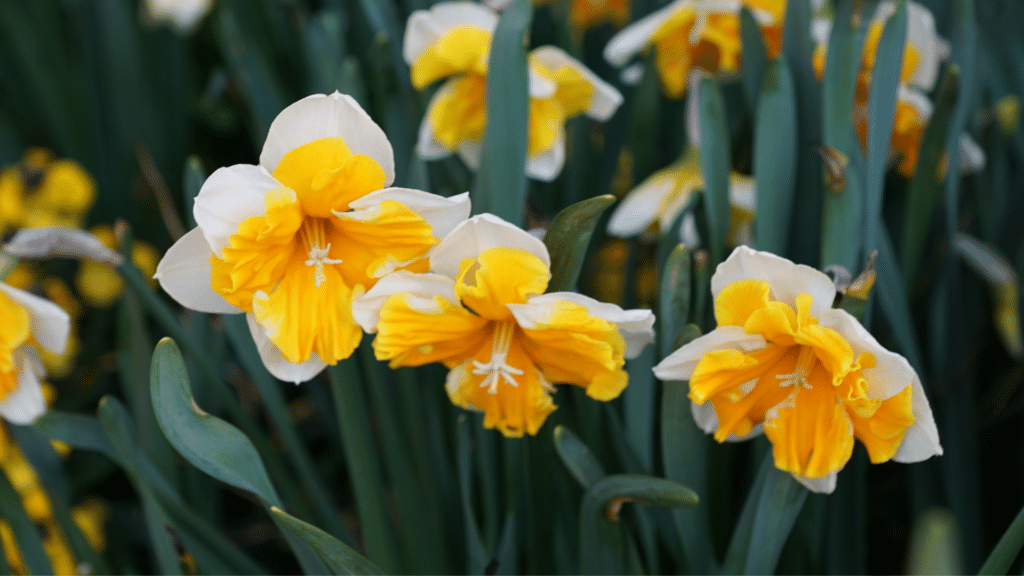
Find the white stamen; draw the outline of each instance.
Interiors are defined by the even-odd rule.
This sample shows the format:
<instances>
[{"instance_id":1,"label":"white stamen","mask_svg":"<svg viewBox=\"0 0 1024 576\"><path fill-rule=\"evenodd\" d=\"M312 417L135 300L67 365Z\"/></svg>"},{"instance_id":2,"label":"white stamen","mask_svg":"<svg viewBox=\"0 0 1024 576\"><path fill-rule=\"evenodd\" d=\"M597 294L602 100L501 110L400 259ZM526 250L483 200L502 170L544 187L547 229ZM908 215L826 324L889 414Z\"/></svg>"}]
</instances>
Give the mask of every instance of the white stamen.
<instances>
[{"instance_id":1,"label":"white stamen","mask_svg":"<svg viewBox=\"0 0 1024 576\"><path fill-rule=\"evenodd\" d=\"M511 321L504 321L499 323L492 341L491 359L486 363L473 360L473 374L487 376L479 387L488 387L488 394L497 394L498 383L503 379L513 387L518 387L518 383L513 376L520 376L524 374L523 370L507 364L506 360L512 343L512 339L515 323Z\"/></svg>"},{"instance_id":2,"label":"white stamen","mask_svg":"<svg viewBox=\"0 0 1024 576\"><path fill-rule=\"evenodd\" d=\"M311 222L306 220L300 230L308 250L308 259L303 263L307 266L313 266L315 274L315 284L318 289L326 279L324 265L333 265L342 263L341 259L328 258L331 246L330 242L325 245L326 237L323 219L315 219Z\"/></svg>"},{"instance_id":3,"label":"white stamen","mask_svg":"<svg viewBox=\"0 0 1024 576\"><path fill-rule=\"evenodd\" d=\"M784 387L798 384L807 389L812 389L813 387L808 380L809 375L816 360L812 347L808 346L802 346L798 358L796 368L793 373L785 374L779 374L775 377L780 380L780 386Z\"/></svg>"}]
</instances>

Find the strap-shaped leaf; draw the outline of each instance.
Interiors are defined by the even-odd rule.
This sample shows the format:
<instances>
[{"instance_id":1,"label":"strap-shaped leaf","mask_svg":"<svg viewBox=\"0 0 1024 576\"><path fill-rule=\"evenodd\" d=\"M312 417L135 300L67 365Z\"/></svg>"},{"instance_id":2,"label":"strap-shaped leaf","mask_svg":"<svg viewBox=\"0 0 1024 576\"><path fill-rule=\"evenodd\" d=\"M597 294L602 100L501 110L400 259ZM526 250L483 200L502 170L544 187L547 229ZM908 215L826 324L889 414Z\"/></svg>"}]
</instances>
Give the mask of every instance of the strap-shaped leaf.
<instances>
[{"instance_id":1,"label":"strap-shaped leaf","mask_svg":"<svg viewBox=\"0 0 1024 576\"><path fill-rule=\"evenodd\" d=\"M747 97L749 108L753 111L758 109L758 102L761 91L762 80L767 64L767 58L763 35L755 18L747 6L740 6L740 30L743 64L743 86Z\"/></svg>"},{"instance_id":2,"label":"strap-shaped leaf","mask_svg":"<svg viewBox=\"0 0 1024 576\"><path fill-rule=\"evenodd\" d=\"M797 163L797 131L796 100L793 82L786 60L780 56L771 62L764 75L757 109L754 152L754 174L756 181L756 244L759 249L778 254L785 254L789 231Z\"/></svg>"},{"instance_id":3,"label":"strap-shaped leaf","mask_svg":"<svg viewBox=\"0 0 1024 576\"><path fill-rule=\"evenodd\" d=\"M554 292L572 290L582 269L587 248L598 220L603 211L616 200L613 195L602 195L573 204L559 212L553 219L544 237L544 241L551 258L551 279L548 285L548 292Z\"/></svg>"},{"instance_id":4,"label":"strap-shaped leaf","mask_svg":"<svg viewBox=\"0 0 1024 576\"><path fill-rule=\"evenodd\" d=\"M564 425L557 425L554 430L553 436L556 450L563 463L572 475L584 489L588 489L605 476L605 471L588 446L574 433Z\"/></svg>"},{"instance_id":5,"label":"strap-shaped leaf","mask_svg":"<svg viewBox=\"0 0 1024 576\"><path fill-rule=\"evenodd\" d=\"M286 529L307 543L317 552L334 574L383 574L380 570L368 560L329 534L312 525L302 521L276 507L270 507L270 513L278 520L278 525Z\"/></svg>"},{"instance_id":6,"label":"strap-shaped leaf","mask_svg":"<svg viewBox=\"0 0 1024 576\"><path fill-rule=\"evenodd\" d=\"M709 76L701 78L699 100L700 118L699 122L701 149L700 162L705 188L704 198L708 232L710 237L708 243L712 264L716 265L724 259L730 214L729 189L729 176L731 165L731 149L725 114L725 105L718 81Z\"/></svg>"}]
</instances>

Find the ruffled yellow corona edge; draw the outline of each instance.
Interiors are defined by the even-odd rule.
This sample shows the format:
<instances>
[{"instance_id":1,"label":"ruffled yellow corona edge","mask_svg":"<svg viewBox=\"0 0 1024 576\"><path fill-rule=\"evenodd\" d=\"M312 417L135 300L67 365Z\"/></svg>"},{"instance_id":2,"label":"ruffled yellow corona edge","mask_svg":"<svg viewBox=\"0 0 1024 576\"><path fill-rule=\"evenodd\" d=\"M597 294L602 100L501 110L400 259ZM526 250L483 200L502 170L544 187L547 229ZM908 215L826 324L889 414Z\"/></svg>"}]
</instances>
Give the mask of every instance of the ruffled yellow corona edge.
<instances>
[{"instance_id":1,"label":"ruffled yellow corona edge","mask_svg":"<svg viewBox=\"0 0 1024 576\"><path fill-rule=\"evenodd\" d=\"M623 361L638 354L653 338L654 315L648 310L626 310L571 292L544 293L550 278L550 257L544 244L529 234L491 214L482 214L462 223L444 238L430 257L430 273L397 272L383 279L354 304L353 314L365 331L378 333L373 344L378 359L388 360L393 368L440 362L450 369L446 386L451 401L458 406L484 412L484 425L513 438L536 433L555 407L552 397L555 382L581 386L591 398L604 401L616 398L628 383Z\"/></svg>"},{"instance_id":2,"label":"ruffled yellow corona edge","mask_svg":"<svg viewBox=\"0 0 1024 576\"><path fill-rule=\"evenodd\" d=\"M258 165L239 165L218 169L206 180L195 202L194 213L198 226L176 242L161 259L155 276L165 291L185 307L208 313L244 313L266 368L279 379L298 383L310 379L326 367L350 356L363 334L351 315L351 302L389 273L399 269L417 268L435 244L469 214L468 193L446 198L420 191L390 186L394 178L393 150L382 130L350 95L312 95L285 108L272 123Z\"/></svg>"},{"instance_id":3,"label":"ruffled yellow corona edge","mask_svg":"<svg viewBox=\"0 0 1024 576\"><path fill-rule=\"evenodd\" d=\"M936 426L919 377L904 357L884 349L849 312L831 307L837 293L831 279L819 271L764 252L740 246L716 269L711 285L718 328L675 351L653 369L658 379L689 382L694 418L700 427L720 442L744 440L764 432L772 444L776 468L789 472L812 491L830 493L835 489L836 477L851 455L855 437L865 445L872 462L916 462L942 453Z\"/></svg>"}]
</instances>

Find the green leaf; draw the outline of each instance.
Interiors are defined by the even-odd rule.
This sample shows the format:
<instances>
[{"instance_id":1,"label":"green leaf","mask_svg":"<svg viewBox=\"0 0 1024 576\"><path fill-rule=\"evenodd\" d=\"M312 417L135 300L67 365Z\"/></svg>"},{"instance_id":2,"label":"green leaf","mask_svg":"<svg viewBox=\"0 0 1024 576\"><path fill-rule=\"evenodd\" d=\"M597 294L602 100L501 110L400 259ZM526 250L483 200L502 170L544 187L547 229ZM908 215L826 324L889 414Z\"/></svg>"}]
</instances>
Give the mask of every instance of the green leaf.
<instances>
[{"instance_id":1,"label":"green leaf","mask_svg":"<svg viewBox=\"0 0 1024 576\"><path fill-rule=\"evenodd\" d=\"M556 450L563 463L572 475L584 489L588 489L606 475L604 469L586 444L568 428L563 425L559 425L554 428L553 438Z\"/></svg>"},{"instance_id":2,"label":"green leaf","mask_svg":"<svg viewBox=\"0 0 1024 576\"><path fill-rule=\"evenodd\" d=\"M234 487L253 493L266 505L282 506L257 452L247 437L231 424L204 412L196 405L192 395L186 367L178 346L169 338L164 338L155 347L151 365L151 398L160 427L174 448L188 461L211 476Z\"/></svg>"},{"instance_id":3,"label":"green leaf","mask_svg":"<svg viewBox=\"0 0 1024 576\"><path fill-rule=\"evenodd\" d=\"M688 393L689 387L685 382L669 381L663 383L661 406L661 436L662 458L666 478L690 487L702 499L707 499L707 439L705 433L699 428L694 420ZM710 534L708 506L699 506L691 509L672 510L673 520L691 572L698 575L717 571Z\"/></svg>"},{"instance_id":4,"label":"green leaf","mask_svg":"<svg viewBox=\"0 0 1024 576\"><path fill-rule=\"evenodd\" d=\"M28 515L23 507L21 498L3 470L0 468L0 517L5 520L13 533L26 568L30 574L52 574L53 570L49 559L44 548L39 529Z\"/></svg>"},{"instance_id":5,"label":"green leaf","mask_svg":"<svg viewBox=\"0 0 1024 576\"><path fill-rule=\"evenodd\" d=\"M698 505L698 496L690 488L669 480L641 475L612 475L603 478L592 485L584 495L580 511L580 572L587 574L620 574L626 571L628 550L626 537L623 527L619 524L622 505L628 503L637 503L654 507L692 507Z\"/></svg>"},{"instance_id":6,"label":"green leaf","mask_svg":"<svg viewBox=\"0 0 1024 576\"><path fill-rule=\"evenodd\" d=\"M1012 265L998 250L967 234L957 234L955 241L955 248L967 265L979 275L989 285L993 306L993 318L996 329L1005 348L1013 358L1020 360L1024 354L1024 344L1022 340L1020 314L1018 309L1019 297L1019 283L1017 274Z\"/></svg>"},{"instance_id":7,"label":"green leaf","mask_svg":"<svg viewBox=\"0 0 1024 576\"><path fill-rule=\"evenodd\" d=\"M779 56L771 62L763 76L764 80L757 109L753 164L756 183L756 213L755 230L758 249L783 255L786 251L794 194L794 187L797 165L797 133L796 102L793 81L785 59Z\"/></svg>"},{"instance_id":8,"label":"green leaf","mask_svg":"<svg viewBox=\"0 0 1024 576\"><path fill-rule=\"evenodd\" d=\"M472 195L473 209L476 214L490 212L517 226L524 224L524 209L528 183L525 171L527 147L527 122L529 106L527 60L524 38L532 19L532 6L529 0L515 0L502 15L495 30L489 59L486 95L487 125L482 145L481 161Z\"/></svg>"},{"instance_id":9,"label":"green leaf","mask_svg":"<svg viewBox=\"0 0 1024 576\"><path fill-rule=\"evenodd\" d=\"M276 507L271 507L270 512L277 520L279 524L311 546L321 557L334 574L383 574L380 570L368 560L329 534L312 525L302 521Z\"/></svg>"},{"instance_id":10,"label":"green leaf","mask_svg":"<svg viewBox=\"0 0 1024 576\"><path fill-rule=\"evenodd\" d=\"M979 571L979 575L1003 575L1007 574L1015 559L1024 546L1024 509L1023 507L998 542Z\"/></svg>"},{"instance_id":11,"label":"green leaf","mask_svg":"<svg viewBox=\"0 0 1024 576\"><path fill-rule=\"evenodd\" d=\"M613 195L602 195L573 204L562 210L552 219L544 238L544 242L551 257L551 279L547 287L548 292L571 291L575 285L583 266L587 248L599 218L605 209L616 201Z\"/></svg>"},{"instance_id":12,"label":"green leaf","mask_svg":"<svg viewBox=\"0 0 1024 576\"><path fill-rule=\"evenodd\" d=\"M956 25L953 34L950 56L951 66L961 70L963 77L960 85L961 91L951 117L945 145L948 156L948 176L945 181L945 222L946 233L952 238L958 231L958 214L960 175L960 153L959 140L978 105L974 103L976 87L981 84L976 80L976 47L977 25L973 0L956 0L954 14Z\"/></svg>"},{"instance_id":13,"label":"green leaf","mask_svg":"<svg viewBox=\"0 0 1024 576\"><path fill-rule=\"evenodd\" d=\"M763 75L767 66L767 57L762 32L750 9L746 6L740 6L740 31L743 66L743 85L750 110L753 111L758 109L758 102L761 91Z\"/></svg>"},{"instance_id":14,"label":"green leaf","mask_svg":"<svg viewBox=\"0 0 1024 576\"><path fill-rule=\"evenodd\" d=\"M919 270L925 247L928 232L939 197L941 181L938 170L944 151L947 133L954 107L959 97L960 71L956 66L951 66L945 72L935 96L933 113L923 136L916 170L907 194L901 250L902 274L905 282L909 284Z\"/></svg>"},{"instance_id":15,"label":"green leaf","mask_svg":"<svg viewBox=\"0 0 1024 576\"><path fill-rule=\"evenodd\" d=\"M700 115L699 125L701 146L700 161L705 188L704 198L709 236L708 242L712 266L724 260L730 218L729 177L731 166L731 152L729 136L725 115L725 106L718 82L710 77L703 77L700 83L699 105Z\"/></svg>"},{"instance_id":16,"label":"green leaf","mask_svg":"<svg viewBox=\"0 0 1024 576\"><path fill-rule=\"evenodd\" d=\"M673 344L680 327L689 321L691 312L692 279L691 256L689 249L681 242L671 252L665 262L661 274L658 309L659 339L661 357L667 356L673 349Z\"/></svg>"},{"instance_id":17,"label":"green leaf","mask_svg":"<svg viewBox=\"0 0 1024 576\"><path fill-rule=\"evenodd\" d=\"M944 508L935 508L927 511L915 522L910 540L907 563L907 574L914 575L943 574L963 574L964 570L961 549L961 539L954 515ZM981 574L985 574L983 566Z\"/></svg>"},{"instance_id":18,"label":"green leaf","mask_svg":"<svg viewBox=\"0 0 1024 576\"><path fill-rule=\"evenodd\" d=\"M866 247L873 250L877 233L875 225L880 222L883 193L884 177L889 158L890 144L906 41L908 16L906 2L898 2L895 12L887 20L880 39L871 78L868 107L868 133L867 162L865 179L866 214L867 230Z\"/></svg>"},{"instance_id":19,"label":"green leaf","mask_svg":"<svg viewBox=\"0 0 1024 576\"><path fill-rule=\"evenodd\" d=\"M479 530L473 505L472 484L472 451L468 417L464 414L459 414L457 421L457 462L465 540L465 548L467 556L467 573L482 573L488 560L488 555Z\"/></svg>"},{"instance_id":20,"label":"green leaf","mask_svg":"<svg viewBox=\"0 0 1024 576\"><path fill-rule=\"evenodd\" d=\"M771 466L766 475L763 485L753 488L760 491L760 497L752 525L750 541L743 574L769 574L774 572L783 548L809 492L788 473L774 468L773 455L769 452L765 458Z\"/></svg>"},{"instance_id":21,"label":"green leaf","mask_svg":"<svg viewBox=\"0 0 1024 576\"><path fill-rule=\"evenodd\" d=\"M183 169L182 182L184 217L186 226L190 229L197 227L193 211L194 202L200 191L202 186L206 179L207 175L200 160L197 156L193 155L187 158Z\"/></svg>"},{"instance_id":22,"label":"green leaf","mask_svg":"<svg viewBox=\"0 0 1024 576\"><path fill-rule=\"evenodd\" d=\"M860 68L864 33L864 29L856 26L858 20L853 13L856 2L843 2L838 5L829 41L823 85L823 143L826 148L837 152L848 160L861 152L854 133L853 108L857 74ZM855 162L848 162L844 168L845 176L835 190L826 185L823 198L822 214L821 267L836 264L850 270L856 268L863 241L864 221L864 194L862 176Z\"/></svg>"},{"instance_id":23,"label":"green leaf","mask_svg":"<svg viewBox=\"0 0 1024 576\"><path fill-rule=\"evenodd\" d=\"M876 260L878 300L881 308L893 330L896 341L901 351L918 374L923 374L923 365L919 341L911 313L906 287L896 261L894 248L884 223L878 223L878 256Z\"/></svg>"}]
</instances>

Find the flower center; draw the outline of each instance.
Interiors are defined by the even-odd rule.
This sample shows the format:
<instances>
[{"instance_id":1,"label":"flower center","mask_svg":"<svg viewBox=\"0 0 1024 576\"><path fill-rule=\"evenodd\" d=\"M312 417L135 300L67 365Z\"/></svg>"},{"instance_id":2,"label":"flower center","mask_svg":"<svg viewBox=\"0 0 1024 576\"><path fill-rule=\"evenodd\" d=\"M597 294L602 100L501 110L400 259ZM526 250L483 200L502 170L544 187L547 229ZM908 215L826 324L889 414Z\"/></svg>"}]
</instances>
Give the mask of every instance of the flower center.
<instances>
[{"instance_id":1,"label":"flower center","mask_svg":"<svg viewBox=\"0 0 1024 576\"><path fill-rule=\"evenodd\" d=\"M486 377L479 387L488 387L488 394L497 394L499 381L503 379L514 388L520 385L513 376L520 376L524 375L524 370L516 368L506 363L507 358L513 339L514 330L516 325L514 321L508 320L499 322L493 337L490 360L486 363L474 360L472 373L476 375L485 375Z\"/></svg>"},{"instance_id":2,"label":"flower center","mask_svg":"<svg viewBox=\"0 0 1024 576\"><path fill-rule=\"evenodd\" d=\"M796 368L792 373L776 375L781 387L794 386L799 385L806 389L812 389L813 387L808 380L808 378L817 361L817 359L812 346L801 346L797 361Z\"/></svg>"},{"instance_id":3,"label":"flower center","mask_svg":"<svg viewBox=\"0 0 1024 576\"><path fill-rule=\"evenodd\" d=\"M331 265L340 264L343 260L329 258L331 244L326 241L325 218L306 217L298 232L300 239L306 247L308 259L303 263L307 266L314 266L315 282L317 288L327 279L324 270L324 265Z\"/></svg>"}]
</instances>

